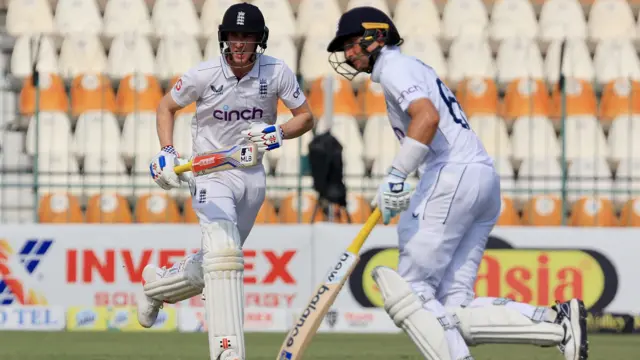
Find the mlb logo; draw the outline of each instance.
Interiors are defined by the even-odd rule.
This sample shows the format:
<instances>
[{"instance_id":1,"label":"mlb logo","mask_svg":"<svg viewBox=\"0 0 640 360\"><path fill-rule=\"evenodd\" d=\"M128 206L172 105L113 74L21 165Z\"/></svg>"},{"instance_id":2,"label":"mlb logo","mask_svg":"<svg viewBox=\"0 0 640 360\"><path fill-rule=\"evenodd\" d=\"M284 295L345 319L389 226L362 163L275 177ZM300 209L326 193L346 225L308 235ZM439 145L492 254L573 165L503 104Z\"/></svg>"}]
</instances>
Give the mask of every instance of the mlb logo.
<instances>
[{"instance_id":1,"label":"mlb logo","mask_svg":"<svg viewBox=\"0 0 640 360\"><path fill-rule=\"evenodd\" d=\"M241 149L240 158L241 163L252 163L253 159L252 148L250 147L244 147Z\"/></svg>"}]
</instances>

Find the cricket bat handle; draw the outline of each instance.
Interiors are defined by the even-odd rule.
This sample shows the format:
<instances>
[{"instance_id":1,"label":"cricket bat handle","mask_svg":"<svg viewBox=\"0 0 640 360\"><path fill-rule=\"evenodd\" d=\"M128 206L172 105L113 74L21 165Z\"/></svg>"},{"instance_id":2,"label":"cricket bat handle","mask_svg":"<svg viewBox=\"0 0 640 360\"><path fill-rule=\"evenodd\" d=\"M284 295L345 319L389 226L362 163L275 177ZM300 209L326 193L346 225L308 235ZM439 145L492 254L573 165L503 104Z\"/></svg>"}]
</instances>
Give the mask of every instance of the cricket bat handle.
<instances>
[{"instance_id":1,"label":"cricket bat handle","mask_svg":"<svg viewBox=\"0 0 640 360\"><path fill-rule=\"evenodd\" d=\"M347 251L353 254L358 254L365 241L373 229L379 221L381 217L381 212L378 207L376 207L352 242L347 249Z\"/></svg>"},{"instance_id":2,"label":"cricket bat handle","mask_svg":"<svg viewBox=\"0 0 640 360\"><path fill-rule=\"evenodd\" d=\"M179 175L181 174L192 170L192 161L190 161L188 162L174 167L174 170L177 175Z\"/></svg>"}]
</instances>

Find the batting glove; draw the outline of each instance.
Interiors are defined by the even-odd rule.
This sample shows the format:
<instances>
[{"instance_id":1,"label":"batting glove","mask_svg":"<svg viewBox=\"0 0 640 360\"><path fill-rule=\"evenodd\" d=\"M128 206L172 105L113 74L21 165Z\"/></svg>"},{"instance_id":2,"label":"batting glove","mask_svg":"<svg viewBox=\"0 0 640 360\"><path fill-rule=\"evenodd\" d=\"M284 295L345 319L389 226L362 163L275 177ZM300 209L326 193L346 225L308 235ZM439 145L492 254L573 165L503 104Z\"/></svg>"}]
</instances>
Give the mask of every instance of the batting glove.
<instances>
[{"instance_id":1,"label":"batting glove","mask_svg":"<svg viewBox=\"0 0 640 360\"><path fill-rule=\"evenodd\" d=\"M177 188L181 186L181 180L191 184L193 180L193 176L190 172L179 175L175 174L174 167L188 162L187 160L179 158L179 155L173 147L169 145L162 148L162 149L152 160L150 164L150 175L158 186L165 190L169 190L173 188Z\"/></svg>"},{"instance_id":2,"label":"batting glove","mask_svg":"<svg viewBox=\"0 0 640 360\"><path fill-rule=\"evenodd\" d=\"M259 152L270 151L281 147L284 139L284 135L282 129L279 125L271 125L255 123L248 129L241 132L246 138L256 144Z\"/></svg>"},{"instance_id":3,"label":"batting glove","mask_svg":"<svg viewBox=\"0 0 640 360\"><path fill-rule=\"evenodd\" d=\"M392 167L384 182L380 186L376 198L377 205L382 214L383 223L387 226L393 217L409 208L412 186L406 182L407 175Z\"/></svg>"}]
</instances>

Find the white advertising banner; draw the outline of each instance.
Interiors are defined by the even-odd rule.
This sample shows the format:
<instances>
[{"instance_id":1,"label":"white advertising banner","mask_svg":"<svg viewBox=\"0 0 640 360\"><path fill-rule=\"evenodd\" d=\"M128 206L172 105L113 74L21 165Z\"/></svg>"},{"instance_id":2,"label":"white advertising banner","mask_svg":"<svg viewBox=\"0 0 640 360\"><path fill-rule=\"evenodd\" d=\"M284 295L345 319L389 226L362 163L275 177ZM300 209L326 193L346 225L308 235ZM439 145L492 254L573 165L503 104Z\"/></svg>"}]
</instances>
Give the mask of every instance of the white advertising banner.
<instances>
[{"instance_id":1,"label":"white advertising banner","mask_svg":"<svg viewBox=\"0 0 640 360\"><path fill-rule=\"evenodd\" d=\"M68 226L1 226L0 245L0 261L7 273L0 278L0 305L35 303L44 303L68 306L126 306L135 304L135 292L140 290L142 271L149 262L161 266L168 266L200 248L201 234L199 227L190 225L148 225L106 226L90 225ZM286 308L304 305L304 300L297 294L309 294L313 285L309 283L312 259L311 246L311 227L305 226L272 227L265 226L253 231L244 250L245 270L244 276L246 305L252 307ZM203 306L199 296L181 304L197 307Z\"/></svg>"},{"instance_id":2,"label":"white advertising banner","mask_svg":"<svg viewBox=\"0 0 640 360\"><path fill-rule=\"evenodd\" d=\"M245 310L244 323L244 330L247 332L284 332L289 328L290 322L288 317L289 309L267 308L249 308ZM183 307L179 309L178 318L178 330L182 332L203 332L207 330L206 313L203 308Z\"/></svg>"},{"instance_id":3,"label":"white advertising banner","mask_svg":"<svg viewBox=\"0 0 640 360\"><path fill-rule=\"evenodd\" d=\"M63 330L65 327L65 309L61 306L0 306L0 330L8 330L49 331Z\"/></svg>"}]
</instances>

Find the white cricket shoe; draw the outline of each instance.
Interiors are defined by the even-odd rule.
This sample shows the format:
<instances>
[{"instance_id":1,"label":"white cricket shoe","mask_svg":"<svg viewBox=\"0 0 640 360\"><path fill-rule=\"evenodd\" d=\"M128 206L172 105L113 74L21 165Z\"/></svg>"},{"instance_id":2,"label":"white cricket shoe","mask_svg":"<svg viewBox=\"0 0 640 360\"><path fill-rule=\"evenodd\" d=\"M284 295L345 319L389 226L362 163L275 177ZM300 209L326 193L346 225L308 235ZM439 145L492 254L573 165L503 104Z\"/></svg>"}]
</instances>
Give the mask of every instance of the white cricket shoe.
<instances>
[{"instance_id":1,"label":"white cricket shoe","mask_svg":"<svg viewBox=\"0 0 640 360\"><path fill-rule=\"evenodd\" d=\"M158 316L159 310L163 307L163 302L152 298L144 294L144 289L136 295L137 309L137 318L140 325L146 328L152 327ZM157 268L155 265L149 264L143 269L142 275L144 283L149 283L155 281L162 276L163 271L165 270Z\"/></svg>"},{"instance_id":2,"label":"white cricket shoe","mask_svg":"<svg viewBox=\"0 0 640 360\"><path fill-rule=\"evenodd\" d=\"M582 301L577 299L573 299L567 302L559 303L552 307L558 314L555 322L563 327L564 331L564 338L558 346L558 348L563 354L566 360L584 360L588 359L588 346L586 320L586 310Z\"/></svg>"},{"instance_id":3,"label":"white cricket shoe","mask_svg":"<svg viewBox=\"0 0 640 360\"><path fill-rule=\"evenodd\" d=\"M231 349L227 349L220 354L219 359L220 360L242 360L242 358L237 354L235 350Z\"/></svg>"}]
</instances>

